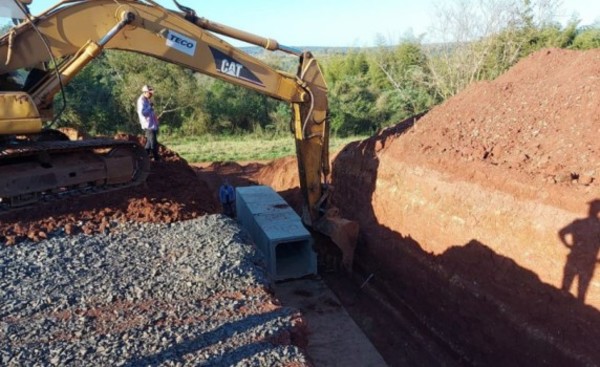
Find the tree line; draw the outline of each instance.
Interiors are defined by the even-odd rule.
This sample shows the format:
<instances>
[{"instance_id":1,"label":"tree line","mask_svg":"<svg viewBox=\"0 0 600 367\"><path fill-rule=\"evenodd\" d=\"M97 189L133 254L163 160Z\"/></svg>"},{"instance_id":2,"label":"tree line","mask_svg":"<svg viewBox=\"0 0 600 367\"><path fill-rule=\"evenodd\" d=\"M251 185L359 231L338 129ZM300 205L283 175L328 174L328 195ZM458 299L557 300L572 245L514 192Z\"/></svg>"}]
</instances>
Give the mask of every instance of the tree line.
<instances>
[{"instance_id":1,"label":"tree line","mask_svg":"<svg viewBox=\"0 0 600 367\"><path fill-rule=\"evenodd\" d=\"M554 20L555 0L519 0L480 0L476 2L451 1L439 9L437 26L440 33L439 43L425 43L422 36L407 36L393 46L381 36L377 42L378 46L370 48L330 49L322 48L315 51L329 87L330 120L333 133L342 136L371 133L429 109L461 91L473 82L496 78L521 59L542 48L553 47L583 50L600 47L600 25L581 27L577 19L573 19L564 26ZM116 132L139 133L135 104L142 85L151 84L155 89L155 107L163 122L162 132L183 136L207 134L255 134L280 135L289 132L290 113L287 104L231 84L147 56L117 51L108 51L84 69L64 90L68 102L58 124L79 128L92 134L112 134ZM294 58L278 53L262 53L259 57L275 69L293 72L296 67ZM60 109L61 97L57 95L56 110Z\"/></svg>"}]
</instances>

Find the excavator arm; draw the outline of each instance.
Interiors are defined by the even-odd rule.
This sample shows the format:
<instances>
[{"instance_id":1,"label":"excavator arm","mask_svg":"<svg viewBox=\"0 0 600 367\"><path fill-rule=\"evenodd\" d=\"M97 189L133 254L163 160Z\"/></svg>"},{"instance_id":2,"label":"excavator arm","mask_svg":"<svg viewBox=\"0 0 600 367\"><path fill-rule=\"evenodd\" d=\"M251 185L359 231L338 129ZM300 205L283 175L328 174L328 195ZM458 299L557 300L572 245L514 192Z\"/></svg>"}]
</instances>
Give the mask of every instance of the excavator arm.
<instances>
[{"instance_id":1,"label":"excavator arm","mask_svg":"<svg viewBox=\"0 0 600 367\"><path fill-rule=\"evenodd\" d=\"M150 0L64 0L38 16L24 21L0 39L0 75L24 68L34 68L50 61L50 55L56 60L63 60L57 67L57 73L48 73L27 91L39 111L50 107L54 96L60 89L60 83L67 83L88 63L100 54L103 49L116 49L145 54L255 91L279 100L289 102L292 109L292 129L295 141L301 190L304 198L303 222L308 225L323 228L325 232L348 232L346 225L328 219L321 208L325 201L324 188L330 172L328 147L329 139L327 88L323 75L313 54L280 45L276 41L264 38L198 17L194 11L176 3L180 11L169 10ZM299 56L298 70L296 75L277 70L224 41L217 34L226 36L260 46L272 51L278 50ZM15 124L11 122L9 132L15 133ZM0 116L0 135L4 132Z\"/></svg>"}]
</instances>

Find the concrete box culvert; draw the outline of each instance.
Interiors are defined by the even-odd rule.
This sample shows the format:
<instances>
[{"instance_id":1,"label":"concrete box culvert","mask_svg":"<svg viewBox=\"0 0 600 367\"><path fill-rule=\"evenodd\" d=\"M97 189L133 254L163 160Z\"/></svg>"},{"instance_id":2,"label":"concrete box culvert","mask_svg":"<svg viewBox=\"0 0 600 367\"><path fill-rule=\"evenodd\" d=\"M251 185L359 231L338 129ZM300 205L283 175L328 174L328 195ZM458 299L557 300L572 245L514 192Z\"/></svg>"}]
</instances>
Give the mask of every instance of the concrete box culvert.
<instances>
[{"instance_id":1,"label":"concrete box culvert","mask_svg":"<svg viewBox=\"0 0 600 367\"><path fill-rule=\"evenodd\" d=\"M257 246L265 258L267 269L275 281L298 278L317 273L317 265L316 254L313 249L313 240L309 232L303 225L301 219L287 203L271 188L267 186L236 187L236 204L237 220L240 225L248 231Z\"/></svg>"}]
</instances>

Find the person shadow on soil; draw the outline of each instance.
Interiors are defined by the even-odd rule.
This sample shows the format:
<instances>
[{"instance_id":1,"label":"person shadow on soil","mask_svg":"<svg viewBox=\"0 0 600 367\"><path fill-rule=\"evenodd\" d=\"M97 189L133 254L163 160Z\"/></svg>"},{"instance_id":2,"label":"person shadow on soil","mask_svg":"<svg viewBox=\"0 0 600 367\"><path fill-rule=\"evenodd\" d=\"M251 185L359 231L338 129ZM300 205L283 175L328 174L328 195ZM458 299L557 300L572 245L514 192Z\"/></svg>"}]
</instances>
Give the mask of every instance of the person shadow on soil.
<instances>
[{"instance_id":1,"label":"person shadow on soil","mask_svg":"<svg viewBox=\"0 0 600 367\"><path fill-rule=\"evenodd\" d=\"M594 274L596 265L600 262L598 259L598 255L600 248L600 198L589 202L589 213L588 217L576 220L559 231L558 235L563 244L571 250L570 254L567 256L561 289L566 292L569 292L576 276L578 278L578 283L577 300L584 302L587 291Z\"/></svg>"}]
</instances>

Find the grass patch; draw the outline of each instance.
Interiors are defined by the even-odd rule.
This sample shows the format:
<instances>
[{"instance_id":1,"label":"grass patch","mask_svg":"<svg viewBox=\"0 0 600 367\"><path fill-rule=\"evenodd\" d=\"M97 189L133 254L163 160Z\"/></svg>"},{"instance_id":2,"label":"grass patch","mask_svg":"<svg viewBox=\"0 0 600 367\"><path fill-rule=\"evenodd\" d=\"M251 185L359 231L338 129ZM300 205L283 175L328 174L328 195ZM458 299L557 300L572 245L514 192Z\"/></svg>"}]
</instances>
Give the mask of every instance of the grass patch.
<instances>
[{"instance_id":1,"label":"grass patch","mask_svg":"<svg viewBox=\"0 0 600 367\"><path fill-rule=\"evenodd\" d=\"M195 136L191 137L159 136L159 142L176 152L190 163L225 161L247 161L270 160L287 156L295 155L295 144L292 136L286 137L267 138L249 135L245 136ZM330 146L330 151L334 152L353 141L364 139L364 135L345 138L339 138L331 137Z\"/></svg>"}]
</instances>

